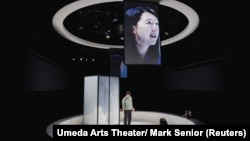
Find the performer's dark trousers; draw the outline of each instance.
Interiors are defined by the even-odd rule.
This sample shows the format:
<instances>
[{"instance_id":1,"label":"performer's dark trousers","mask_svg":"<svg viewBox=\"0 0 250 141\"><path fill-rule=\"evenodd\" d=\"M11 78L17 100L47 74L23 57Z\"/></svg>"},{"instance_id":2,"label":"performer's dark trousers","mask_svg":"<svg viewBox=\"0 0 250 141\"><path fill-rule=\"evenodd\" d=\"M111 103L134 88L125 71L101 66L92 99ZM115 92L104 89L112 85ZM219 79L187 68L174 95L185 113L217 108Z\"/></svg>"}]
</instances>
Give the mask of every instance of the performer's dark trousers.
<instances>
[{"instance_id":1,"label":"performer's dark trousers","mask_svg":"<svg viewBox=\"0 0 250 141\"><path fill-rule=\"evenodd\" d=\"M124 110L124 125L130 125L131 123L132 114L132 110Z\"/></svg>"}]
</instances>

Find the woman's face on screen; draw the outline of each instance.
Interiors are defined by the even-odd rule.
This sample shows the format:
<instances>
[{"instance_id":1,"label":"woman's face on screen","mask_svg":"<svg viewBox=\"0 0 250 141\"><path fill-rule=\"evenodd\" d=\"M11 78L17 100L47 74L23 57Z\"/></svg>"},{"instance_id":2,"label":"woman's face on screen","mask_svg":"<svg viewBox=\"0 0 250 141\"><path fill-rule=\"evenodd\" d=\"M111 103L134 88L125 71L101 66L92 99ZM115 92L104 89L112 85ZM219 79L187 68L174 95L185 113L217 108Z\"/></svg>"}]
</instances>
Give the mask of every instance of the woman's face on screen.
<instances>
[{"instance_id":1,"label":"woman's face on screen","mask_svg":"<svg viewBox=\"0 0 250 141\"><path fill-rule=\"evenodd\" d=\"M154 15L148 12L146 12L142 14L140 19L137 24L138 25L133 26L133 33L135 34L136 40L138 45L142 46L146 46L155 45L158 39L159 33L159 23L158 18Z\"/></svg>"}]
</instances>

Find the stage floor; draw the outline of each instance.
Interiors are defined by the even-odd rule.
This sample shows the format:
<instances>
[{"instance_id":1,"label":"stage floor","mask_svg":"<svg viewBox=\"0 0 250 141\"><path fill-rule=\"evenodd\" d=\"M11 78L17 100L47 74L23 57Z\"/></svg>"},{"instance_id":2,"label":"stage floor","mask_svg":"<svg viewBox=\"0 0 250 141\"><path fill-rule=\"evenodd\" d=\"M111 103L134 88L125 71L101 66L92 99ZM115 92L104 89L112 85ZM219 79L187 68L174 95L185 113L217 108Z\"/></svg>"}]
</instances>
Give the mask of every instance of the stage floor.
<instances>
[{"instance_id":1,"label":"stage floor","mask_svg":"<svg viewBox=\"0 0 250 141\"><path fill-rule=\"evenodd\" d=\"M155 112L147 111L134 111L132 114L132 118L131 125L160 125L160 121L159 123L160 118L165 118L167 121L168 125L197 125L192 120L185 118L181 116L168 113ZM66 117L68 118L61 119L52 123L49 125L48 126L46 130L47 134L51 137L53 137L53 125L83 125L83 121L84 117L83 115L75 115L77 116ZM123 125L123 114L121 111L120 116L120 125Z\"/></svg>"}]
</instances>

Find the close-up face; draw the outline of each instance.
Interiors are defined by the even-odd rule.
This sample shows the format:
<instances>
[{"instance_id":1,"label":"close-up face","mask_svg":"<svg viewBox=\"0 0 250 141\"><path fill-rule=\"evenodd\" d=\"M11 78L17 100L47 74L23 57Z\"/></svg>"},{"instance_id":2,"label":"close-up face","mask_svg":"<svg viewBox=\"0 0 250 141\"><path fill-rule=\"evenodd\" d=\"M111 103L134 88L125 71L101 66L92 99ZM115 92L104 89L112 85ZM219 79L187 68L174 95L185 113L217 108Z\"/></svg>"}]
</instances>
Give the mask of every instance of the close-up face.
<instances>
[{"instance_id":1,"label":"close-up face","mask_svg":"<svg viewBox=\"0 0 250 141\"><path fill-rule=\"evenodd\" d=\"M137 43L138 44L141 46L146 46L155 45L158 39L159 33L159 23L158 18L154 15L148 12L146 12L142 14L141 17L136 26L133 26L133 33L135 34Z\"/></svg>"}]
</instances>

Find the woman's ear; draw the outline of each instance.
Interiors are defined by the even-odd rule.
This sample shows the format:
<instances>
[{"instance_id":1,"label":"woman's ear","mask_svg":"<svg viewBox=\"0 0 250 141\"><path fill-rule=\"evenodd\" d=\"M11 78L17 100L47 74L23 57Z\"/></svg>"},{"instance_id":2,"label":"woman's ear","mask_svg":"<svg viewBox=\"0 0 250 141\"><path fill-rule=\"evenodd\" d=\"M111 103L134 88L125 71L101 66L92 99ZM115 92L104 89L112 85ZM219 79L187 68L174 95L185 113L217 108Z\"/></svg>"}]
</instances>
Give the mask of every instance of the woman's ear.
<instances>
[{"instance_id":1,"label":"woman's ear","mask_svg":"<svg viewBox=\"0 0 250 141\"><path fill-rule=\"evenodd\" d=\"M137 32L136 26L133 25L132 28L133 28L132 31L133 29L133 34L136 34Z\"/></svg>"}]
</instances>

